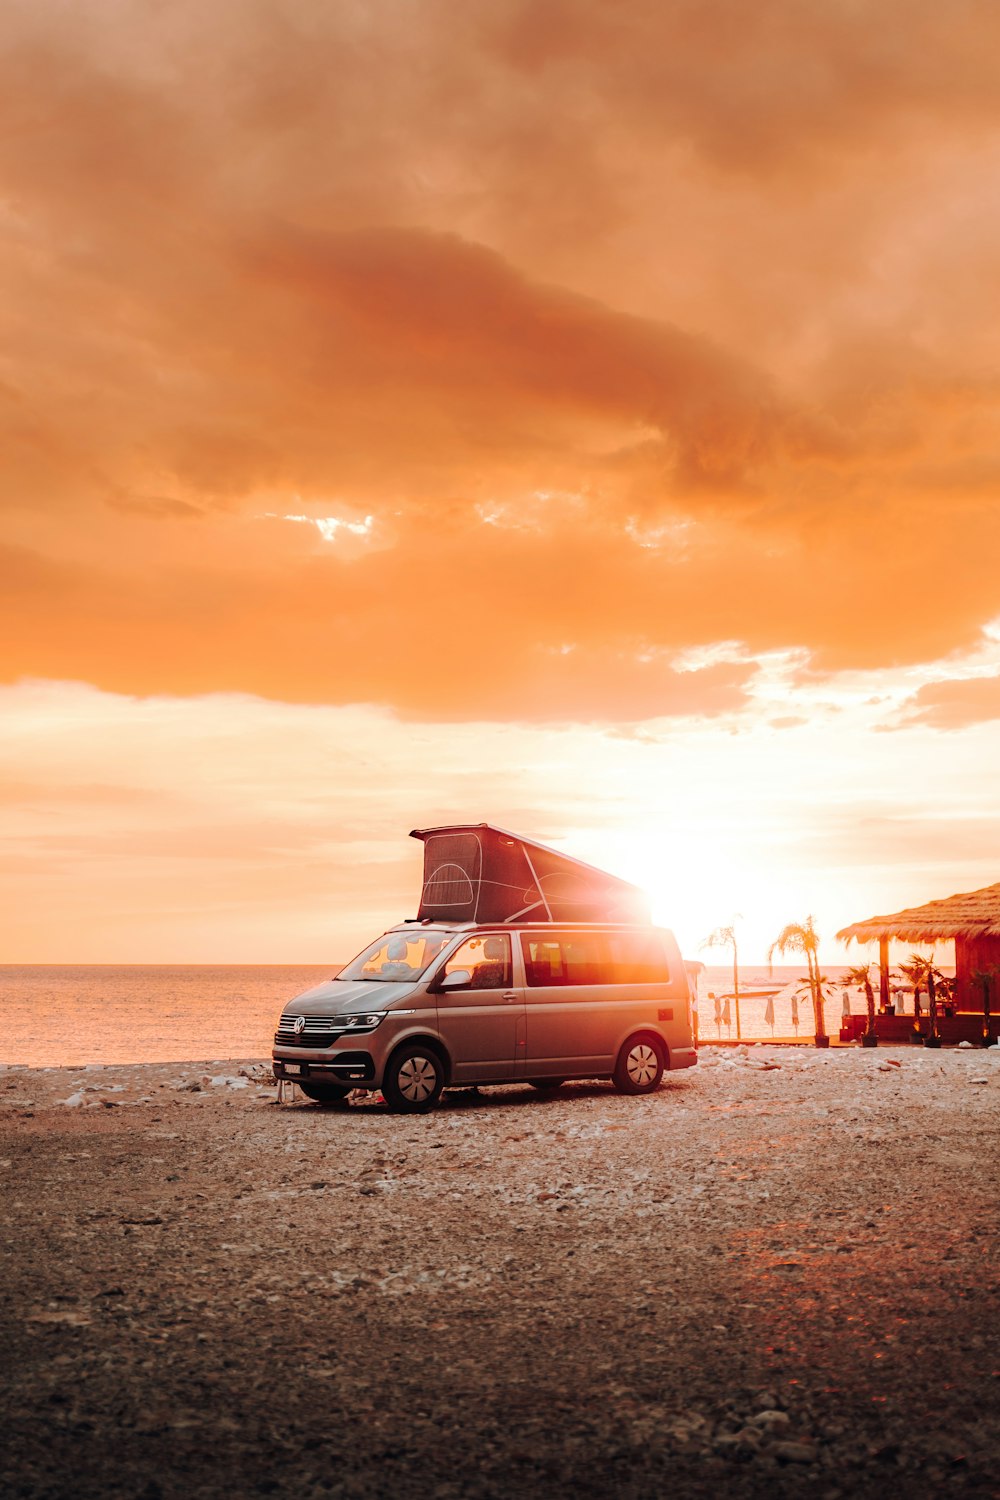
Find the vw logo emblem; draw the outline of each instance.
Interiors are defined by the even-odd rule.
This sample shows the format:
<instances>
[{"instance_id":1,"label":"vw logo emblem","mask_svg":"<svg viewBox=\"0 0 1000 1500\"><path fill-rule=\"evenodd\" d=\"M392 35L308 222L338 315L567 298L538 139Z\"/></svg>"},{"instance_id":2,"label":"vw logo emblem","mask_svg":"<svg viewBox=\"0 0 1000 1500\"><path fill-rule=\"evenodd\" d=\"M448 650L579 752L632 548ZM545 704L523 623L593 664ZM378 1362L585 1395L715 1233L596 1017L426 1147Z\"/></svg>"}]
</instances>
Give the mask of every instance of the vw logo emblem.
<instances>
[{"instance_id":1,"label":"vw logo emblem","mask_svg":"<svg viewBox=\"0 0 1000 1500\"><path fill-rule=\"evenodd\" d=\"M305 1028L305 1017L301 1015L296 1018L293 1027L294 1034L297 1036L301 1036Z\"/></svg>"}]
</instances>

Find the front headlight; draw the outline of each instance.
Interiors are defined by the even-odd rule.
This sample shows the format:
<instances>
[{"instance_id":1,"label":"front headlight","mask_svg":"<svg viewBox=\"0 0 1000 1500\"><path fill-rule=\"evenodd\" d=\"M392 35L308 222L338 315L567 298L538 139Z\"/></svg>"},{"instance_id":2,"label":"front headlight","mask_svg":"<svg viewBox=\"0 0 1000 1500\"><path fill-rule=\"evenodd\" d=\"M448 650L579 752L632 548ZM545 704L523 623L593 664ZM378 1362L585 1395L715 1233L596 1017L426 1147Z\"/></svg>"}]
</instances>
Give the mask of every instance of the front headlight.
<instances>
[{"instance_id":1,"label":"front headlight","mask_svg":"<svg viewBox=\"0 0 1000 1500\"><path fill-rule=\"evenodd\" d=\"M344 1027L354 1032L368 1032L376 1029L384 1018L384 1014L369 1014L367 1015L348 1016L344 1018Z\"/></svg>"}]
</instances>

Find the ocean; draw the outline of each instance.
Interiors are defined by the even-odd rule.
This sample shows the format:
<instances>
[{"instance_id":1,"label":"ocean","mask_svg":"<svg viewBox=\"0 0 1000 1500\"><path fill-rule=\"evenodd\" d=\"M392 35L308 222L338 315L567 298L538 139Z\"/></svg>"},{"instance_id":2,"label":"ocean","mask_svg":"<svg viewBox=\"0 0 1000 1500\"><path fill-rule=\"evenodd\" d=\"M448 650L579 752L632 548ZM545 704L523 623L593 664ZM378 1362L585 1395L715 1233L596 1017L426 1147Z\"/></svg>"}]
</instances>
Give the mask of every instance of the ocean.
<instances>
[{"instance_id":1,"label":"ocean","mask_svg":"<svg viewBox=\"0 0 1000 1500\"><path fill-rule=\"evenodd\" d=\"M289 999L335 972L337 965L245 966L31 966L0 966L0 1063L41 1067L109 1063L207 1061L269 1057L274 1029L282 1008ZM765 1021L766 998L751 991L740 995L741 1036L749 1041L813 1036L812 1009L807 995L800 1000L798 1032L792 1022L791 989L805 970L777 965L773 972L749 966L741 972L741 986L768 983L785 986L774 998L774 1030ZM736 1039L735 1007L730 1004L730 1025L715 1024L713 994L721 997L732 989L732 970L723 966L708 966L700 977L699 1032L703 1040ZM825 1005L827 1033L836 1037L841 1023L844 991L833 987ZM864 1013L864 998L859 990L850 994L852 1011ZM843 970L829 968L828 977L834 981Z\"/></svg>"},{"instance_id":2,"label":"ocean","mask_svg":"<svg viewBox=\"0 0 1000 1500\"><path fill-rule=\"evenodd\" d=\"M6 966L0 967L0 1062L38 1066L79 1066L89 1063L201 1061L269 1057L274 1029L285 1001L335 972L332 966Z\"/></svg>"}]
</instances>

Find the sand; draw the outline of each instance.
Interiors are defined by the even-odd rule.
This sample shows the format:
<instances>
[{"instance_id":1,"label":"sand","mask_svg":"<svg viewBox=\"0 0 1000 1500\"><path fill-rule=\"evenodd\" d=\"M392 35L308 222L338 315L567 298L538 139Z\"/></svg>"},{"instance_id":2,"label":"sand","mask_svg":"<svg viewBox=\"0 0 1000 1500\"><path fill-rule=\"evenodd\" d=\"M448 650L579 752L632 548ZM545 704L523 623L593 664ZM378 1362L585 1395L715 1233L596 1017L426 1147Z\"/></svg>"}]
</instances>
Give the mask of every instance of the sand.
<instances>
[{"instance_id":1,"label":"sand","mask_svg":"<svg viewBox=\"0 0 1000 1500\"><path fill-rule=\"evenodd\" d=\"M278 1104L261 1063L0 1071L4 1411L0 1491L20 1497L506 1495L911 1497L998 1493L997 1208L999 1052L764 1048L712 1051L649 1098L621 1099L605 1085L570 1085L550 1099L523 1087L451 1094L428 1116L397 1118L372 1101L344 1108Z\"/></svg>"}]
</instances>

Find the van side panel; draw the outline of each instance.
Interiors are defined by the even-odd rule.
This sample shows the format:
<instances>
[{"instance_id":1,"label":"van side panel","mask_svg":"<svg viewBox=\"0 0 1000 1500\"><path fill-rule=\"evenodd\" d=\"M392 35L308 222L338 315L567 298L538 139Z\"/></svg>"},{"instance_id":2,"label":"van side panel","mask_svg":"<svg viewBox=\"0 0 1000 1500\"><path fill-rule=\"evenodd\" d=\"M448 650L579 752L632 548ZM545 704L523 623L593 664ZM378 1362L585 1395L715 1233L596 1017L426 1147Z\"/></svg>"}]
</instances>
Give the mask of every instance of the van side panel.
<instances>
[{"instance_id":1,"label":"van side panel","mask_svg":"<svg viewBox=\"0 0 1000 1500\"><path fill-rule=\"evenodd\" d=\"M526 990L527 1041L525 1071L528 1076L606 1076L613 1070L621 1044L635 1030L651 1030L663 1036L663 1027L658 1018L660 1010L674 1009L669 984L652 985L597 985L586 987L537 987Z\"/></svg>"},{"instance_id":2,"label":"van side panel","mask_svg":"<svg viewBox=\"0 0 1000 1500\"><path fill-rule=\"evenodd\" d=\"M610 1074L623 1041L636 1030L654 1031L665 1042L670 1062L675 1046L680 1053L690 1042L689 996L686 973L674 937L664 930L595 931L549 928L522 933L520 945L525 981L526 1049L525 1070L526 1076L589 1076Z\"/></svg>"}]
</instances>

